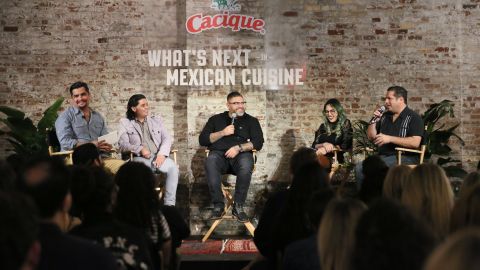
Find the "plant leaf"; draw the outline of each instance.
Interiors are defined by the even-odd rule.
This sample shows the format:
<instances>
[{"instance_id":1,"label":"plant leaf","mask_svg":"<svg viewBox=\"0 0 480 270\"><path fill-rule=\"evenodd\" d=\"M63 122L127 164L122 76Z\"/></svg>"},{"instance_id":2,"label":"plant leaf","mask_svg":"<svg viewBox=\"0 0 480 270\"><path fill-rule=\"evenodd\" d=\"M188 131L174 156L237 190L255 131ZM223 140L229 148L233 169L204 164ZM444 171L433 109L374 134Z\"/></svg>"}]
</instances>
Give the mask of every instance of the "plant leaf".
<instances>
[{"instance_id":1,"label":"plant leaf","mask_svg":"<svg viewBox=\"0 0 480 270\"><path fill-rule=\"evenodd\" d=\"M17 118L19 119L23 119L25 116L24 112L21 111L14 108L9 107L5 106L0 106L0 112L1 112L7 115L7 117Z\"/></svg>"},{"instance_id":2,"label":"plant leaf","mask_svg":"<svg viewBox=\"0 0 480 270\"><path fill-rule=\"evenodd\" d=\"M43 134L46 134L47 129L51 129L53 126L58 116L57 113L63 103L64 99L63 97L60 97L48 108L45 111L42 118L39 122L37 126L38 127L38 131Z\"/></svg>"}]
</instances>

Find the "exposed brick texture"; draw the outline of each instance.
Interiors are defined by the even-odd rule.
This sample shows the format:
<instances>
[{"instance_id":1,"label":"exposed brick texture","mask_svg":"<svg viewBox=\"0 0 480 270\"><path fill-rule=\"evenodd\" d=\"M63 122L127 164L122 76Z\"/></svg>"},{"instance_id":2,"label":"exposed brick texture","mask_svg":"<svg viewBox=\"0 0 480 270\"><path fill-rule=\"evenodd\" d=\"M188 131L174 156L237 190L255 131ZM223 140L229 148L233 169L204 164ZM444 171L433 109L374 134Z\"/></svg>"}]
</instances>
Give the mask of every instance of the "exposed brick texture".
<instances>
[{"instance_id":1,"label":"exposed brick texture","mask_svg":"<svg viewBox=\"0 0 480 270\"><path fill-rule=\"evenodd\" d=\"M198 146L198 135L209 116L225 110L225 95L232 90L238 90L245 94L249 113L259 118L266 137L264 149L260 152L248 200L253 203L254 199L264 187L267 180L284 181L288 178L288 160L295 147L310 145L315 130L320 124L323 104L328 98L337 97L343 103L350 120L369 119L372 111L381 103L387 87L396 84L409 89L409 106L419 112L425 111L430 104L446 99L454 101L456 118L447 121L447 126L461 122L458 133L466 142L465 148L453 140L454 158L460 159L469 171L480 158L480 70L479 27L480 11L477 1L459 0L417 1L315 0L295 1L290 0L238 1L242 8L241 13L265 19L267 32L263 35L247 31L233 32L226 29L210 30L197 35L186 34L185 18L195 13L214 14L209 0L188 1L144 0L118 1L2 1L0 26L0 104L20 108L35 120L39 119L43 110L59 96L69 97L65 87L77 80L84 80L92 86L93 104L105 117L112 130L124 114L127 99L134 93L145 93L149 98L153 113L162 115L175 140L174 147L178 149L181 174L180 205L190 219L192 232L198 234L206 231L204 218L208 213L209 200L203 169L204 152ZM236 85L225 87L220 86L188 87L166 86L166 68L148 68L148 49L252 49L249 68L264 67L306 68L305 85L271 88ZM7 143L2 139L0 146L2 156L6 156ZM241 226L236 227L222 226L219 231L242 230Z\"/></svg>"}]
</instances>

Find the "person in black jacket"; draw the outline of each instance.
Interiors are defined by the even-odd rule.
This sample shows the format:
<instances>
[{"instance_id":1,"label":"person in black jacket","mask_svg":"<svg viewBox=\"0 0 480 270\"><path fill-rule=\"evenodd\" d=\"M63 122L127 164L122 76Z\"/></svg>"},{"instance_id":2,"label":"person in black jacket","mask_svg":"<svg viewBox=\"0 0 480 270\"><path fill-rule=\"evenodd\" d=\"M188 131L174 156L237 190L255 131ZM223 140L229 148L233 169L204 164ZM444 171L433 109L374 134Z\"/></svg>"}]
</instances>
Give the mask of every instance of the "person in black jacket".
<instances>
[{"instance_id":1,"label":"person in black jacket","mask_svg":"<svg viewBox=\"0 0 480 270\"><path fill-rule=\"evenodd\" d=\"M248 222L248 217L243 208L247 195L252 175L254 163L252 149L260 150L264 142L262 130L257 118L251 116L245 112L245 101L242 95L238 92L231 92L227 97L227 104L228 111L210 117L199 137L199 141L200 145L208 147L210 152L205 165L207 181L214 206L212 219L220 219L225 213L225 207L224 198L221 189L221 175L228 172L233 172L237 177L232 214L241 222Z\"/></svg>"},{"instance_id":2,"label":"person in black jacket","mask_svg":"<svg viewBox=\"0 0 480 270\"><path fill-rule=\"evenodd\" d=\"M56 158L40 158L42 159L32 161L26 168L24 175L26 190L33 200L37 207L40 219L39 236L39 240L41 248L40 260L37 269L41 270L64 269L94 269L111 270L118 269L114 258L110 252L104 248L89 241L66 234L62 231L66 229L68 221L66 217L71 205L72 200L70 192L70 182L71 176L69 171L65 166L63 160Z\"/></svg>"},{"instance_id":3,"label":"person in black jacket","mask_svg":"<svg viewBox=\"0 0 480 270\"><path fill-rule=\"evenodd\" d=\"M324 104L323 117L323 122L315 133L315 138L312 147L316 149L318 154L325 155L329 157L333 157L333 152L335 148L339 148L341 150L338 156L339 161L341 164L344 160L343 153L352 150L352 143L353 139L352 135L353 131L350 120L346 116L343 107L337 99L330 99Z\"/></svg>"}]
</instances>

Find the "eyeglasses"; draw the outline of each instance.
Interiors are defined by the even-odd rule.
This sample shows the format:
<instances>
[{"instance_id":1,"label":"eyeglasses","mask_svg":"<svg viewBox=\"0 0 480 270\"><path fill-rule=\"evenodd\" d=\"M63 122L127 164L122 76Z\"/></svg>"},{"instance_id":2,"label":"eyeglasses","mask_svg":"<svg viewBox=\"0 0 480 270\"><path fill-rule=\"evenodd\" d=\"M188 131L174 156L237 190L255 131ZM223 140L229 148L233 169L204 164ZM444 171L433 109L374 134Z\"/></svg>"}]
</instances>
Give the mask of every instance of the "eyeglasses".
<instances>
[{"instance_id":1,"label":"eyeglasses","mask_svg":"<svg viewBox=\"0 0 480 270\"><path fill-rule=\"evenodd\" d=\"M239 105L244 105L248 102L245 101L243 102L230 102L229 104L238 106Z\"/></svg>"},{"instance_id":2,"label":"eyeglasses","mask_svg":"<svg viewBox=\"0 0 480 270\"><path fill-rule=\"evenodd\" d=\"M338 112L335 110L325 110L325 114L335 114Z\"/></svg>"}]
</instances>

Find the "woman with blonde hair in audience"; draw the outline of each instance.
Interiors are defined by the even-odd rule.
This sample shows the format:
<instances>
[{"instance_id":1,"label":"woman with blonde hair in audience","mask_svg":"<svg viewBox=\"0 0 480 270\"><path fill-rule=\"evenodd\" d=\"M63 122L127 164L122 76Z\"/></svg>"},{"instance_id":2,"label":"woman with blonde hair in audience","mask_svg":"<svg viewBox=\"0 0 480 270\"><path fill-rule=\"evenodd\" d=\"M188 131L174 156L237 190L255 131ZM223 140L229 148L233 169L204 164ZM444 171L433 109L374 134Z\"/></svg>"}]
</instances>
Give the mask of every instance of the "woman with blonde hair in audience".
<instances>
[{"instance_id":1,"label":"woman with blonde hair in audience","mask_svg":"<svg viewBox=\"0 0 480 270\"><path fill-rule=\"evenodd\" d=\"M434 233L438 240L444 239L447 235L449 231L450 217L454 202L454 195L449 181L443 169L437 165L428 163L419 165L415 167L405 182L401 198L401 202L405 205L419 218L424 220Z\"/></svg>"},{"instance_id":2,"label":"woman with blonde hair in audience","mask_svg":"<svg viewBox=\"0 0 480 270\"><path fill-rule=\"evenodd\" d=\"M412 170L409 166L405 165L398 165L389 169L389 170L384 181L383 190L383 196L391 199L400 200L404 183L409 176Z\"/></svg>"},{"instance_id":3,"label":"woman with blonde hair in audience","mask_svg":"<svg viewBox=\"0 0 480 270\"><path fill-rule=\"evenodd\" d=\"M363 202L353 199L333 199L328 205L325 213L322 219L318 235L318 242L321 270L345 270L349 269L350 259L354 242L356 225L360 217L367 208Z\"/></svg>"},{"instance_id":4,"label":"woman with blonde hair in audience","mask_svg":"<svg viewBox=\"0 0 480 270\"><path fill-rule=\"evenodd\" d=\"M468 188L459 198L456 202L452 212L451 223L451 232L454 232L463 228L467 227L476 226L480 226L480 184Z\"/></svg>"},{"instance_id":5,"label":"woman with blonde hair in audience","mask_svg":"<svg viewBox=\"0 0 480 270\"><path fill-rule=\"evenodd\" d=\"M438 247L430 256L425 266L425 270L473 270L480 269L480 230L476 228L474 229L463 230L450 236L445 243Z\"/></svg>"}]
</instances>

